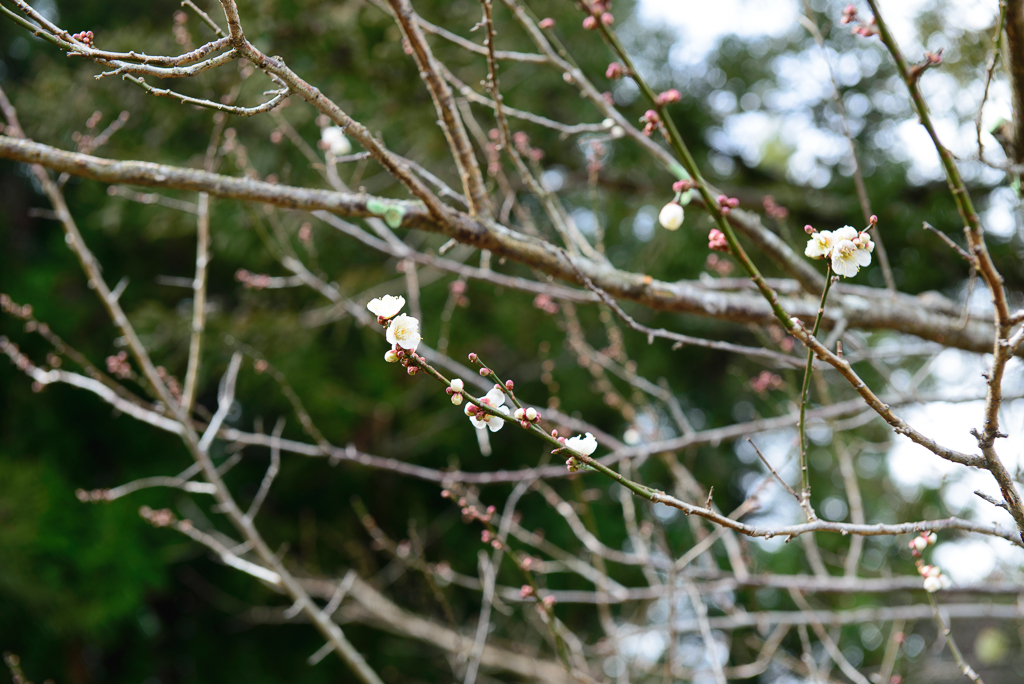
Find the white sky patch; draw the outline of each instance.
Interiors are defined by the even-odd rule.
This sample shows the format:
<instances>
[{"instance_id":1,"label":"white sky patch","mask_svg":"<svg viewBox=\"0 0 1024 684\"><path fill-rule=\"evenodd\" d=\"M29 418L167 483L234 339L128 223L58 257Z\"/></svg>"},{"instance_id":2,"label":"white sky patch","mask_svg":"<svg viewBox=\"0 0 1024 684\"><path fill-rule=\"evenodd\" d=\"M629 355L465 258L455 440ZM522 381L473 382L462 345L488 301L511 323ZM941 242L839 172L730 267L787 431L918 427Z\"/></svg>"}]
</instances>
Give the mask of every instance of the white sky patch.
<instances>
[{"instance_id":1,"label":"white sky patch","mask_svg":"<svg viewBox=\"0 0 1024 684\"><path fill-rule=\"evenodd\" d=\"M676 0L640 0L638 8L639 19L644 25L668 27L677 31L681 41L673 51L673 59L683 64L692 64L703 61L725 35L735 35L745 38L764 36L778 36L794 28L799 4L794 0L719 0L713 3L683 2Z\"/></svg>"}]
</instances>

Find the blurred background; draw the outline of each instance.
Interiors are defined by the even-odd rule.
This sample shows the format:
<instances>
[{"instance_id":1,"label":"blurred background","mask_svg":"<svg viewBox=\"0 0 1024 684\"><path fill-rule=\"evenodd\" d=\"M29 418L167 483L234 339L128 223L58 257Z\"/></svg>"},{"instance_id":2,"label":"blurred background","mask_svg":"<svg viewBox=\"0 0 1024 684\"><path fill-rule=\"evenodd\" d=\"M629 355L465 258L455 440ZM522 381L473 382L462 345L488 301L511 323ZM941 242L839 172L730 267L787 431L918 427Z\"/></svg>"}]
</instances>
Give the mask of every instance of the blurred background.
<instances>
[{"instance_id":1,"label":"blurred background","mask_svg":"<svg viewBox=\"0 0 1024 684\"><path fill-rule=\"evenodd\" d=\"M35 392L29 379L5 361L0 364L0 649L19 654L28 678L64 683L305 682L349 681L341 661L305 662L323 643L308 625L262 625L253 607L281 604L281 598L172 531L152 528L137 515L142 504L226 528L203 502L172 490L146 490L110 504L81 504L75 490L111 487L143 476L178 473L191 463L178 438L118 415L96 397L62 385ZM966 302L968 271L958 256L920 228L923 219L958 237L958 220L937 160L882 49L838 24L844 2L771 0L692 3L617 0L614 11L622 37L656 90L678 88L684 99L672 112L707 177L797 248L808 223L823 229L862 224L847 141L833 101L832 65L899 289ZM210 302L199 403L215 408L217 383L233 350L242 344L280 371L329 442L434 468L488 469L529 467L548 457L543 446L510 428L483 457L474 430L433 383L382 363L383 340L309 288L250 288L237 271L288 277L275 255L293 253L355 300L405 291L403 267L305 214L214 200ZM664 439L676 429L668 413L588 359L588 350L613 348L652 382L664 377L694 427L712 427L787 412L800 387L798 371L772 369L779 381L757 383L762 365L724 352L650 344L595 307L563 307L523 294L421 268L423 338L460 361L474 350L526 399L580 416L627 442ZM392 539L421 538L427 559L475 576L480 535L431 484L361 467L290 455L260 515L261 529L270 544L304 572L340 578L349 567L411 611L444 619L425 581L373 545L358 512L363 505ZM248 38L317 86L398 152L457 183L432 104L391 18L365 1L244 0L240 5ZM0 85L16 105L29 138L69 150L128 112L124 125L96 155L201 167L216 115L157 98L62 53L6 20L0 22ZM669 234L655 223L674 178L626 140L604 145L515 121L542 153L542 183L561 197L586 235L601 236L613 265L669 280L739 276L707 255L704 215L689 209L683 229ZM71 211L111 285L127 279L121 301L156 361L181 382L187 361L195 248L194 194L115 188L70 177L65 189ZM959 156L1015 307L1022 305L1020 180L966 159L977 154L974 123L997 14L994 0L883 2L907 55L945 48L943 65L921 80L945 141ZM0 160L0 289L100 367L123 347L26 167ZM947 517L1009 520L971 494L977 482L892 437L880 422L866 420L840 439L854 457L868 523ZM122 3L40 0L34 6L69 31L92 30L99 48L173 54L210 40L210 30L175 2ZM295 140L314 146L321 137L314 110L296 99L275 114L227 121L218 172L326 188ZM928 362L921 391L961 393L981 384L982 357L946 350L938 356L885 357L862 371L872 386L905 389ZM346 633L388 683L450 681L452 671L438 650L361 625L348 625ZM500 73L507 104L570 123L601 121L556 71L508 62ZM633 83L602 77L612 57L570 2L537 2L584 70L635 121L646 109ZM728 443L677 454L726 511L742 502L765 473L751 451ZM1021 681L1024 671L1017 622L956 622L961 647L989 683ZM934 557L958 581L1020 581L1020 548L952 535L941 540ZM249 359L228 423L249 430L287 418L284 436L306 439L275 373L259 372ZM896 671L908 682L954 682L959 676L930 621L909 624ZM824 518L849 519L832 427L823 423L811 430L813 490ZM588 501L602 539L614 549L627 539L617 491L592 476L554 484L564 496ZM970 448L981 405L935 403L905 412L911 423L956 448ZM695 335L773 347L773 331L629 307L645 323ZM237 87L241 103L255 104L269 84L250 68L231 66L173 86L184 93L215 98ZM867 539L861 572L867 577L915 573L905 538L871 537ZM881 661L891 624L846 627L844 656L867 672ZM424 17L472 40L481 9L475 1L416 0ZM802 545L745 541L755 572L808 572ZM536 494L521 506L523 523L574 554L581 545ZM355 162L339 168L343 181L372 193L405 198L403 190L374 163ZM1007 80L997 71L981 126L987 155L1006 158L990 129L1010 114ZM1018 466L1024 379L1016 363L1007 380L1008 467ZM226 480L241 499L254 496L269 461L267 450L249 449ZM485 61L434 37L433 48L463 82L476 86L485 74ZM644 511L679 554L694 544L691 525L665 509ZM0 330L40 364L52 349L14 317L2 316ZM475 625L480 596L453 586L445 589L459 624ZM798 519L799 510L773 488L757 518L773 524ZM503 7L495 8L501 49L533 50ZM583 635L599 632L590 608L564 605L558 616ZM792 429L758 438L769 460L781 463L791 451ZM751 608L793 609L788 595L765 588L741 597ZM820 597L843 609L913 601L909 596ZM665 619L656 602L616 613L617 620L642 624ZM823 557L829 568L841 568L848 540L820 535ZM651 458L639 472L645 483L667 487L672 477L661 459ZM499 620L495 638L537 641L526 622ZM693 647L637 640L628 657L658 660L665 649ZM855 334L883 351L907 342L889 333ZM436 251L443 238L401 231L408 244ZM590 588L574 575L550 575L550 588ZM808 14L828 40L822 51L798 19ZM511 486L483 487L481 499L500 506ZM785 670L768 670L760 682L801 682ZM873 265L857 282L882 287L881 272ZM480 257L461 245L448 254L476 265ZM983 311L989 296L979 284L971 300ZM494 125L486 109L473 109L484 131ZM508 273L530 274L520 266L494 264ZM518 584L507 566L498 581ZM199 4L220 21L215 2Z\"/></svg>"}]
</instances>

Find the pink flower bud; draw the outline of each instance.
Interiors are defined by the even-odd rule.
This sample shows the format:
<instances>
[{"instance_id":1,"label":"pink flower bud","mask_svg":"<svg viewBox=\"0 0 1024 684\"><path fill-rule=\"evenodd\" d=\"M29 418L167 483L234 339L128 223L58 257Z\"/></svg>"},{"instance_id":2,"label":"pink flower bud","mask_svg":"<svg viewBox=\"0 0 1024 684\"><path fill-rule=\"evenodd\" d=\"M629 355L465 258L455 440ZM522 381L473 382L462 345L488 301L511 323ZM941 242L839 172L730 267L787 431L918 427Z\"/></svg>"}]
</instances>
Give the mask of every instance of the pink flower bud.
<instances>
[{"instance_id":1,"label":"pink flower bud","mask_svg":"<svg viewBox=\"0 0 1024 684\"><path fill-rule=\"evenodd\" d=\"M812 226L808 224L809 225L805 225L804 230L805 233L810 235L816 233L816 229Z\"/></svg>"},{"instance_id":2,"label":"pink flower bud","mask_svg":"<svg viewBox=\"0 0 1024 684\"><path fill-rule=\"evenodd\" d=\"M689 189L692 185L691 181L684 179L675 182L672 187L674 192L683 192Z\"/></svg>"},{"instance_id":3,"label":"pink flower bud","mask_svg":"<svg viewBox=\"0 0 1024 684\"><path fill-rule=\"evenodd\" d=\"M869 219L869 223L872 227L878 223L878 217L875 215L871 215Z\"/></svg>"},{"instance_id":4,"label":"pink flower bud","mask_svg":"<svg viewBox=\"0 0 1024 684\"><path fill-rule=\"evenodd\" d=\"M605 75L607 79L616 80L622 78L624 71L622 65L616 62L613 62L607 66Z\"/></svg>"},{"instance_id":5,"label":"pink flower bud","mask_svg":"<svg viewBox=\"0 0 1024 684\"><path fill-rule=\"evenodd\" d=\"M603 12L600 19L603 25L608 26L612 25L614 21L613 15L609 12Z\"/></svg>"},{"instance_id":6,"label":"pink flower bud","mask_svg":"<svg viewBox=\"0 0 1024 684\"><path fill-rule=\"evenodd\" d=\"M710 250L725 252L729 249L725 235L719 229L711 229L708 238L709 242L708 245Z\"/></svg>"},{"instance_id":7,"label":"pink flower bud","mask_svg":"<svg viewBox=\"0 0 1024 684\"><path fill-rule=\"evenodd\" d=\"M558 430L556 429L552 429L551 434L552 437L557 439L558 437Z\"/></svg>"},{"instance_id":8,"label":"pink flower bud","mask_svg":"<svg viewBox=\"0 0 1024 684\"><path fill-rule=\"evenodd\" d=\"M407 371L410 376L414 376L415 375L419 372L419 368L416 366L408 366Z\"/></svg>"},{"instance_id":9,"label":"pink flower bud","mask_svg":"<svg viewBox=\"0 0 1024 684\"><path fill-rule=\"evenodd\" d=\"M489 543L492 537L490 531L485 529L481 533L481 541L485 543Z\"/></svg>"},{"instance_id":10,"label":"pink flower bud","mask_svg":"<svg viewBox=\"0 0 1024 684\"><path fill-rule=\"evenodd\" d=\"M546 30L552 28L555 24L555 20L549 17L541 20L538 24L539 28Z\"/></svg>"},{"instance_id":11,"label":"pink flower bud","mask_svg":"<svg viewBox=\"0 0 1024 684\"><path fill-rule=\"evenodd\" d=\"M514 382L510 379L505 382L505 390L509 392L512 392L514 387Z\"/></svg>"},{"instance_id":12,"label":"pink flower bud","mask_svg":"<svg viewBox=\"0 0 1024 684\"><path fill-rule=\"evenodd\" d=\"M681 101L681 94L678 90L673 88L665 91L657 95L656 102L659 106L663 106Z\"/></svg>"},{"instance_id":13,"label":"pink flower bud","mask_svg":"<svg viewBox=\"0 0 1024 684\"><path fill-rule=\"evenodd\" d=\"M598 26L598 22L597 18L591 15L586 17L582 23L582 27L586 30L595 30Z\"/></svg>"},{"instance_id":14,"label":"pink flower bud","mask_svg":"<svg viewBox=\"0 0 1024 684\"><path fill-rule=\"evenodd\" d=\"M488 376L492 373L491 369L484 367L483 367L479 370L479 374L484 377Z\"/></svg>"},{"instance_id":15,"label":"pink flower bud","mask_svg":"<svg viewBox=\"0 0 1024 684\"><path fill-rule=\"evenodd\" d=\"M478 358L477 354L470 352L468 356L468 360L471 362L476 363Z\"/></svg>"}]
</instances>

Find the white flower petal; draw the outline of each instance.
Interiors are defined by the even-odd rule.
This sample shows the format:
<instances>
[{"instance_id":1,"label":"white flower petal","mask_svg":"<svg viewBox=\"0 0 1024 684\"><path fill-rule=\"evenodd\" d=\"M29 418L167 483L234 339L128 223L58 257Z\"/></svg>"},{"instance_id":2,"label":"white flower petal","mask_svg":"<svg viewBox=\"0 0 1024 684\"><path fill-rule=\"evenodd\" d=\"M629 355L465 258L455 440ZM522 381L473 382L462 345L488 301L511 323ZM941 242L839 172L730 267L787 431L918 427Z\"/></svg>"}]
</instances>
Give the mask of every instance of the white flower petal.
<instances>
[{"instance_id":1,"label":"white flower petal","mask_svg":"<svg viewBox=\"0 0 1024 684\"><path fill-rule=\"evenodd\" d=\"M851 241L858 236L858 231L851 226L845 226L833 232L833 235L836 241L849 240Z\"/></svg>"},{"instance_id":2,"label":"white flower petal","mask_svg":"<svg viewBox=\"0 0 1024 684\"><path fill-rule=\"evenodd\" d=\"M367 309L374 315L389 319L399 313L404 306L406 300L401 296L397 296L385 295L384 297L372 299L367 305Z\"/></svg>"},{"instance_id":3,"label":"white flower petal","mask_svg":"<svg viewBox=\"0 0 1024 684\"><path fill-rule=\"evenodd\" d=\"M483 397L488 400L491 407L496 408L502 407L505 401L506 395L501 389L493 388Z\"/></svg>"},{"instance_id":4,"label":"white flower petal","mask_svg":"<svg viewBox=\"0 0 1024 684\"><path fill-rule=\"evenodd\" d=\"M596 451L598 445L597 441L592 434L588 432L583 436L577 436L566 440L565 445L573 450L588 456L592 454Z\"/></svg>"}]
</instances>

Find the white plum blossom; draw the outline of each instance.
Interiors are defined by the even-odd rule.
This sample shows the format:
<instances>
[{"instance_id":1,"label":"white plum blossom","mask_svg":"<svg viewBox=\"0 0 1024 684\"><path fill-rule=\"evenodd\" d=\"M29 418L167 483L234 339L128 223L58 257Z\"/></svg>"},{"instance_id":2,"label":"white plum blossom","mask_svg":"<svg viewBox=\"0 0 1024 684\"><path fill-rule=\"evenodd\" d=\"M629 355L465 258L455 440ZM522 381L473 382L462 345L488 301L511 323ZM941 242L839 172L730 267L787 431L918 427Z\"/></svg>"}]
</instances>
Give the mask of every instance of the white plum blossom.
<instances>
[{"instance_id":1,"label":"white plum blossom","mask_svg":"<svg viewBox=\"0 0 1024 684\"><path fill-rule=\"evenodd\" d=\"M663 207L659 214L659 223L665 228L672 231L676 230L682 225L684 217L684 210L682 206L676 202L670 202Z\"/></svg>"},{"instance_id":2,"label":"white plum blossom","mask_svg":"<svg viewBox=\"0 0 1024 684\"><path fill-rule=\"evenodd\" d=\"M867 250L859 248L853 241L844 238L832 248L831 259L832 270L840 276L851 277L856 276L860 268L869 265L871 261L871 254Z\"/></svg>"},{"instance_id":3,"label":"white plum blossom","mask_svg":"<svg viewBox=\"0 0 1024 684\"><path fill-rule=\"evenodd\" d=\"M919 536L911 540L910 544L910 548L914 549L920 552L924 550L928 545L928 541L925 537Z\"/></svg>"},{"instance_id":4,"label":"white plum blossom","mask_svg":"<svg viewBox=\"0 0 1024 684\"><path fill-rule=\"evenodd\" d=\"M470 403L465 410L473 425L478 429L482 429L486 426L491 432L497 432L504 426L505 420L495 415L482 411ZM505 415L510 415L510 409L504 405L506 395L502 390L496 387L489 391L479 402Z\"/></svg>"},{"instance_id":5,"label":"white plum blossom","mask_svg":"<svg viewBox=\"0 0 1024 684\"><path fill-rule=\"evenodd\" d=\"M347 155L352 152L352 146L341 128L337 126L330 126L323 129L321 133L321 140L324 146L329 152L336 157Z\"/></svg>"},{"instance_id":6,"label":"white plum blossom","mask_svg":"<svg viewBox=\"0 0 1024 684\"><path fill-rule=\"evenodd\" d=\"M870 265L874 245L867 232L859 232L851 226L845 226L835 231L813 232L805 249L805 255L811 258L830 258L832 271L841 276L852 277L858 273L860 268Z\"/></svg>"},{"instance_id":7,"label":"white plum blossom","mask_svg":"<svg viewBox=\"0 0 1024 684\"><path fill-rule=\"evenodd\" d=\"M805 256L816 259L827 256L834 245L834 240L832 231L821 231L813 234L805 249Z\"/></svg>"},{"instance_id":8,"label":"white plum blossom","mask_svg":"<svg viewBox=\"0 0 1024 684\"><path fill-rule=\"evenodd\" d=\"M373 298L367 305L367 309L372 313L380 318L389 319L393 317L401 311L405 304L405 298L401 296L386 295L380 298Z\"/></svg>"},{"instance_id":9,"label":"white plum blossom","mask_svg":"<svg viewBox=\"0 0 1024 684\"><path fill-rule=\"evenodd\" d=\"M598 445L596 438L591 433L587 432L584 436L578 436L567 439L565 445L575 451L588 456L594 453Z\"/></svg>"},{"instance_id":10,"label":"white plum blossom","mask_svg":"<svg viewBox=\"0 0 1024 684\"><path fill-rule=\"evenodd\" d=\"M401 314L392 320L386 332L386 339L389 343L414 352L421 340L419 329L420 322L415 318L405 314Z\"/></svg>"}]
</instances>

